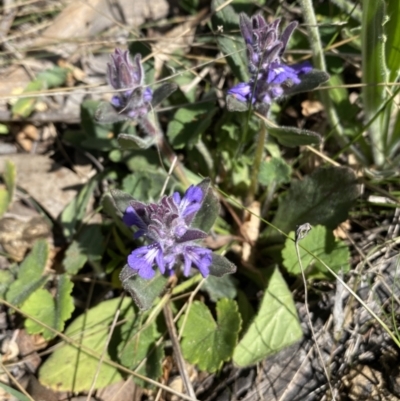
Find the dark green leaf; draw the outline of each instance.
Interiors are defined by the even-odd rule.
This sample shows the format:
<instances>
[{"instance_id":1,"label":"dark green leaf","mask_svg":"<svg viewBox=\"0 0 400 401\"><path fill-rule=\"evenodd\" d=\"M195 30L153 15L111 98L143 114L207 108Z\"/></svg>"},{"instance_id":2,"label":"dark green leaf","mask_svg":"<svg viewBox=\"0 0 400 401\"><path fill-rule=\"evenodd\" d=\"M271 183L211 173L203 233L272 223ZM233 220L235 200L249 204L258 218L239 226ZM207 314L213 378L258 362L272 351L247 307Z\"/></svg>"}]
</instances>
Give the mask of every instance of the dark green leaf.
<instances>
[{"instance_id":1,"label":"dark green leaf","mask_svg":"<svg viewBox=\"0 0 400 401\"><path fill-rule=\"evenodd\" d=\"M212 263L210 267L210 275L212 276L221 277L225 275L226 274L231 274L236 272L236 266L223 256L213 253L212 256Z\"/></svg>"},{"instance_id":2,"label":"dark green leaf","mask_svg":"<svg viewBox=\"0 0 400 401\"><path fill-rule=\"evenodd\" d=\"M354 201L360 194L360 187L357 182L356 176L351 169L343 167L329 167L318 169L311 175L300 181L294 181L285 197L280 198L279 208L272 223L285 232L288 233L295 230L297 226L307 222L313 225L323 225L333 230L342 222L347 218L349 210ZM266 233L268 238L274 242L283 240L282 236L271 228L268 228Z\"/></svg>"},{"instance_id":3,"label":"dark green leaf","mask_svg":"<svg viewBox=\"0 0 400 401\"><path fill-rule=\"evenodd\" d=\"M269 134L277 138L278 142L285 146L289 147L293 147L305 145L319 144L321 139L319 134L311 131L297 128L293 127L276 127L268 126L267 130Z\"/></svg>"},{"instance_id":4,"label":"dark green leaf","mask_svg":"<svg viewBox=\"0 0 400 401\"><path fill-rule=\"evenodd\" d=\"M301 83L294 86L285 90L285 95L292 95L303 92L308 92L316 88L329 80L329 76L326 72L315 69L306 74L301 76Z\"/></svg>"},{"instance_id":5,"label":"dark green leaf","mask_svg":"<svg viewBox=\"0 0 400 401\"><path fill-rule=\"evenodd\" d=\"M217 109L214 106L214 101L210 102L198 103L180 109L176 112L168 125L167 134L171 144L176 149L180 149L191 144L195 144L198 140L200 135L208 128Z\"/></svg>"},{"instance_id":6,"label":"dark green leaf","mask_svg":"<svg viewBox=\"0 0 400 401\"><path fill-rule=\"evenodd\" d=\"M165 98L169 97L172 93L176 91L178 87L177 84L173 83L167 83L163 84L154 91L153 96L151 103L153 108L157 107Z\"/></svg>"},{"instance_id":7,"label":"dark green leaf","mask_svg":"<svg viewBox=\"0 0 400 401\"><path fill-rule=\"evenodd\" d=\"M210 275L207 278L202 287L202 290L205 290L209 295L211 300L215 302L222 298L234 299L237 294L237 286L238 282L234 277L230 275L226 275L222 277L218 277Z\"/></svg>"},{"instance_id":8,"label":"dark green leaf","mask_svg":"<svg viewBox=\"0 0 400 401\"><path fill-rule=\"evenodd\" d=\"M244 102L238 100L234 95L228 94L226 97L226 106L229 111L234 112L241 112L248 111L249 107L248 103Z\"/></svg>"},{"instance_id":9,"label":"dark green leaf","mask_svg":"<svg viewBox=\"0 0 400 401\"><path fill-rule=\"evenodd\" d=\"M132 269L127 265L125 265L120 274L120 279L124 288L132 297L139 309L146 310L150 309L156 298L160 296L164 289L168 280L157 272L155 277L149 280L146 280L137 275L137 272Z\"/></svg>"},{"instance_id":10,"label":"dark green leaf","mask_svg":"<svg viewBox=\"0 0 400 401\"><path fill-rule=\"evenodd\" d=\"M243 40L239 33L239 17L231 5L227 4L225 0L213 0L211 4L212 12L212 24L214 32L215 32L218 45L223 54L226 55L226 59L233 73L241 82L248 82L248 74L247 59L245 49L245 45Z\"/></svg>"},{"instance_id":11,"label":"dark green leaf","mask_svg":"<svg viewBox=\"0 0 400 401\"><path fill-rule=\"evenodd\" d=\"M200 183L198 185L206 195L201 207L197 213L190 227L197 228L207 233L208 233L214 224L219 214L220 208L220 204L217 196L213 188L212 188L210 179L206 178Z\"/></svg>"},{"instance_id":12,"label":"dark green leaf","mask_svg":"<svg viewBox=\"0 0 400 401\"><path fill-rule=\"evenodd\" d=\"M151 147L155 142L155 138L150 136L146 136L145 138L142 138L136 135L132 134L119 134L117 139L118 141L119 146L124 150L139 149L147 149Z\"/></svg>"}]
</instances>

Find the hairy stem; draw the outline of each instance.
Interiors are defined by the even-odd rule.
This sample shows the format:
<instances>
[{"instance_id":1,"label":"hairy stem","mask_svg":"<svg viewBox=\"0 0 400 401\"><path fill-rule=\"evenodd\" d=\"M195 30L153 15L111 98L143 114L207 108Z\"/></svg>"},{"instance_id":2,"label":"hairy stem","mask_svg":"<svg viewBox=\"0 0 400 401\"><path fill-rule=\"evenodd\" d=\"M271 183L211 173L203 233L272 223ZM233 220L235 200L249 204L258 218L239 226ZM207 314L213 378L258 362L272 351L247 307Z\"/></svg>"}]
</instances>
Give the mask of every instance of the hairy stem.
<instances>
[{"instance_id":1,"label":"hairy stem","mask_svg":"<svg viewBox=\"0 0 400 401\"><path fill-rule=\"evenodd\" d=\"M254 200L258 187L258 177L262 160L263 159L265 143L267 136L267 132L265 124L262 122L259 135L257 141L252 172L251 173L251 181L248 195L246 201L247 206Z\"/></svg>"},{"instance_id":2,"label":"hairy stem","mask_svg":"<svg viewBox=\"0 0 400 401\"><path fill-rule=\"evenodd\" d=\"M170 164L174 163L177 159L175 166L174 173L181 183L185 186L189 186L191 184L187 178L182 165L179 161L176 154L166 140L158 125L155 121L152 121L146 116L139 121L142 128L148 135L154 138L154 142L161 154L162 154L166 157Z\"/></svg>"}]
</instances>

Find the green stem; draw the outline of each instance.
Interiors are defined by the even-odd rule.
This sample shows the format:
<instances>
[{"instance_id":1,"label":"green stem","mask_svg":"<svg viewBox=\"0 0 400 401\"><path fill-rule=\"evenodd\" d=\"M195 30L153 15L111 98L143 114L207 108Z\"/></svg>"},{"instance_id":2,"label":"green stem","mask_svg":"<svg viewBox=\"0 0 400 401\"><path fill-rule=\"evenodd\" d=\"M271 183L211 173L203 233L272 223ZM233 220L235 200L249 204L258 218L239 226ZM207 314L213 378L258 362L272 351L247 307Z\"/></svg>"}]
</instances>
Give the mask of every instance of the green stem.
<instances>
[{"instance_id":1,"label":"green stem","mask_svg":"<svg viewBox=\"0 0 400 401\"><path fill-rule=\"evenodd\" d=\"M261 163L264 155L264 151L265 143L267 136L267 132L265 124L262 121L260 132L258 137L257 142L254 158L253 168L251 174L251 181L248 195L246 201L247 206L254 200L258 187L258 179L260 168Z\"/></svg>"}]
</instances>

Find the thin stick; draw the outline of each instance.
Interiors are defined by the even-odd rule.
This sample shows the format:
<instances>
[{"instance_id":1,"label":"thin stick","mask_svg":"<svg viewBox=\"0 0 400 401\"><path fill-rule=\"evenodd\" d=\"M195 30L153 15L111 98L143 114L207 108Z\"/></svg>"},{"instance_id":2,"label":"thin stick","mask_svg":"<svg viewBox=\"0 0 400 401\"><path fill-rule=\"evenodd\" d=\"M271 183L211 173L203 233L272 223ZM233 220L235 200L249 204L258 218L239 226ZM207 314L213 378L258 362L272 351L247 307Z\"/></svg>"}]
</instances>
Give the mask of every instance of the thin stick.
<instances>
[{"instance_id":1,"label":"thin stick","mask_svg":"<svg viewBox=\"0 0 400 401\"><path fill-rule=\"evenodd\" d=\"M332 386L330 382L330 376L327 370L320 348L318 344L318 339L316 335L314 330L308 305L308 294L307 283L302 263L298 246L298 242L306 236L311 229L311 225L309 223L305 223L297 228L296 232L295 245L296 253L297 257L300 267L302 275L304 286L304 296L305 306L308 322L317 351L319 357L325 374L327 379L332 396L334 401L336 400Z\"/></svg>"},{"instance_id":2,"label":"thin stick","mask_svg":"<svg viewBox=\"0 0 400 401\"><path fill-rule=\"evenodd\" d=\"M17 312L23 316L28 318L48 330L54 333L67 343L76 348L81 350L87 354L97 359L101 357L99 354L86 346L81 345L78 341L72 339L61 332L55 329L44 323L38 319L32 316L27 314L12 304L1 298L0 299L0 304L3 304ZM181 393L165 385L147 377L137 373L127 368L120 364L109 359L104 358L104 363L130 375L137 377L137 378L162 389L181 398L185 400L192 401L197 401L189 396Z\"/></svg>"},{"instance_id":3,"label":"thin stick","mask_svg":"<svg viewBox=\"0 0 400 401\"><path fill-rule=\"evenodd\" d=\"M31 401L35 401L29 394L21 385L6 368L0 358L0 365L2 369L6 374L9 378L20 391Z\"/></svg>"},{"instance_id":4,"label":"thin stick","mask_svg":"<svg viewBox=\"0 0 400 401\"><path fill-rule=\"evenodd\" d=\"M121 296L120 304L114 317L110 330L108 337L105 344L100 358L98 364L95 375L92 382L87 398L87 401L90 401L94 390L95 386L104 358L106 352L112 336L115 326L120 314L121 307L125 294L123 294L122 298Z\"/></svg>"},{"instance_id":5,"label":"thin stick","mask_svg":"<svg viewBox=\"0 0 400 401\"><path fill-rule=\"evenodd\" d=\"M181 375L186 391L193 399L196 399L196 396L186 368L185 362L183 358L178 339L176 328L173 319L173 317L169 302L163 308L166 323L169 334L171 340L174 353L178 366L179 371Z\"/></svg>"}]
</instances>

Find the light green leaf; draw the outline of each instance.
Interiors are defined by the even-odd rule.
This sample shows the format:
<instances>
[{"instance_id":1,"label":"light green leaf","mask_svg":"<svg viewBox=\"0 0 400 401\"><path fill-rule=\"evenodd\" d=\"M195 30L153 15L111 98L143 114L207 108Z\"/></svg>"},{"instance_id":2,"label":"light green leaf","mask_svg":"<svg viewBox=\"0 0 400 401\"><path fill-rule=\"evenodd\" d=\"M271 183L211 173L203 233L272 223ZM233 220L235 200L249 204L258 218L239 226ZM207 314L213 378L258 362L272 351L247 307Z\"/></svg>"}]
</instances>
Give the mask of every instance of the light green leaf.
<instances>
[{"instance_id":1,"label":"light green leaf","mask_svg":"<svg viewBox=\"0 0 400 401\"><path fill-rule=\"evenodd\" d=\"M9 203L11 204L13 199L13 195L15 190L16 184L16 171L15 164L11 161L7 160L5 164L5 168L4 170L3 177L6 187L8 191L9 199Z\"/></svg>"},{"instance_id":2,"label":"light green leaf","mask_svg":"<svg viewBox=\"0 0 400 401\"><path fill-rule=\"evenodd\" d=\"M307 222L313 225L324 225L333 230L342 222L347 218L348 212L354 201L360 195L360 189L355 174L351 169L343 167L329 167L318 169L301 181L294 181L291 186L285 197L281 197L278 210L272 223L286 233L295 230L296 226ZM271 241L278 242L283 241L283 237L271 228L267 228L266 235Z\"/></svg>"},{"instance_id":3,"label":"light green leaf","mask_svg":"<svg viewBox=\"0 0 400 401\"><path fill-rule=\"evenodd\" d=\"M0 188L0 218L6 213L9 206L9 194L6 188Z\"/></svg>"},{"instance_id":4,"label":"light green leaf","mask_svg":"<svg viewBox=\"0 0 400 401\"><path fill-rule=\"evenodd\" d=\"M196 301L193 303L189 311L183 333L183 338L181 346L184 357L191 363L197 364L200 369L210 372L214 372L221 368L223 362L229 360L232 355L233 350L237 342L238 335L241 325L241 319L236 302L229 299L220 299L216 305L217 321L216 323L209 310L203 303ZM179 327L181 328L185 320L183 315L179 321Z\"/></svg>"},{"instance_id":5,"label":"light green leaf","mask_svg":"<svg viewBox=\"0 0 400 401\"><path fill-rule=\"evenodd\" d=\"M118 348L118 352L122 364L132 370L136 370L139 366L137 373L157 381L162 376L162 360L164 356L163 344L156 346L156 340L160 339L160 334L157 330L156 323L152 322L148 327L143 330L137 325L135 321L128 321L121 327L122 339ZM141 380L135 379L135 382L142 387L147 387L148 383ZM144 363L141 362L146 358Z\"/></svg>"},{"instance_id":6,"label":"light green leaf","mask_svg":"<svg viewBox=\"0 0 400 401\"><path fill-rule=\"evenodd\" d=\"M285 160L279 157L272 157L269 161L263 162L260 167L259 180L260 184L268 186L274 182L278 185L285 183L290 182L291 173L292 171L291 166L286 163Z\"/></svg>"},{"instance_id":7,"label":"light green leaf","mask_svg":"<svg viewBox=\"0 0 400 401\"><path fill-rule=\"evenodd\" d=\"M43 274L49 255L49 246L46 240L42 239L36 242L31 252L30 253L21 264L19 268L17 280L12 283L6 295L7 301L16 306L20 305L33 293L44 285L48 278L48 277Z\"/></svg>"},{"instance_id":8,"label":"light green leaf","mask_svg":"<svg viewBox=\"0 0 400 401\"><path fill-rule=\"evenodd\" d=\"M237 280L230 275L226 275L222 277L218 277L209 275L203 285L201 290L205 290L209 295L211 300L215 302L222 298L226 298L233 299L237 296Z\"/></svg>"},{"instance_id":9,"label":"light green leaf","mask_svg":"<svg viewBox=\"0 0 400 401\"><path fill-rule=\"evenodd\" d=\"M167 134L171 144L176 149L180 149L186 146L195 144L198 140L200 135L208 128L217 109L214 106L214 101L210 102L198 103L183 108L179 108L168 125Z\"/></svg>"},{"instance_id":10,"label":"light green leaf","mask_svg":"<svg viewBox=\"0 0 400 401\"><path fill-rule=\"evenodd\" d=\"M255 364L270 355L294 343L302 338L302 332L293 300L292 296L278 268L275 268L271 273L258 313L234 351L233 358L234 363L238 366L243 367Z\"/></svg>"},{"instance_id":11,"label":"light green leaf","mask_svg":"<svg viewBox=\"0 0 400 401\"><path fill-rule=\"evenodd\" d=\"M4 298L4 296L10 285L14 280L14 277L10 270L0 270L0 298Z\"/></svg>"},{"instance_id":12,"label":"light green leaf","mask_svg":"<svg viewBox=\"0 0 400 401\"><path fill-rule=\"evenodd\" d=\"M385 49L387 56L387 63L390 73L390 82L395 82L400 74L400 51L399 53L400 45L400 2L396 0L389 0L386 2L387 6L387 12L388 20L385 25L387 37L386 44L385 42L386 49Z\"/></svg>"},{"instance_id":13,"label":"light green leaf","mask_svg":"<svg viewBox=\"0 0 400 401\"><path fill-rule=\"evenodd\" d=\"M327 264L333 271L347 273L350 268L349 262L350 258L350 253L347 245L342 241L335 238L331 230L327 230L324 226L316 226L310 231L306 237L299 242L299 251L303 267L309 277L318 278L332 277L323 264L310 255L307 251L311 252L317 257ZM289 235L290 238L286 240L284 249L282 250L283 263L287 270L293 274L301 274L300 266L297 258L294 241L295 233L292 231Z\"/></svg>"},{"instance_id":14,"label":"light green leaf","mask_svg":"<svg viewBox=\"0 0 400 401\"><path fill-rule=\"evenodd\" d=\"M41 367L39 374L40 382L44 385L58 391L70 391L79 392L89 390L91 386L98 367L99 359L89 355L83 350L68 344L63 344L54 351ZM115 314L120 303L120 299L113 299L101 303L80 316L71 323L65 331L65 335L76 340L81 341L82 346L92 350L100 355L103 351L105 347L109 331L109 326L114 318ZM101 388L121 380L122 378L117 369L104 363L101 366L98 377L96 382L95 389ZM130 319L133 315L133 311L130 300L127 298L122 302L121 309L121 313L126 319ZM110 358L106 351L106 358Z\"/></svg>"},{"instance_id":15,"label":"light green leaf","mask_svg":"<svg viewBox=\"0 0 400 401\"><path fill-rule=\"evenodd\" d=\"M70 318L74 308L73 300L71 295L73 284L65 274L58 277L55 300L48 290L42 289L36 290L24 303L21 308L23 312L60 332L63 331L65 321ZM38 323L28 318L25 323L27 330L31 334L43 333L43 337L47 340L53 339L56 335L53 331L47 329Z\"/></svg>"}]
</instances>

